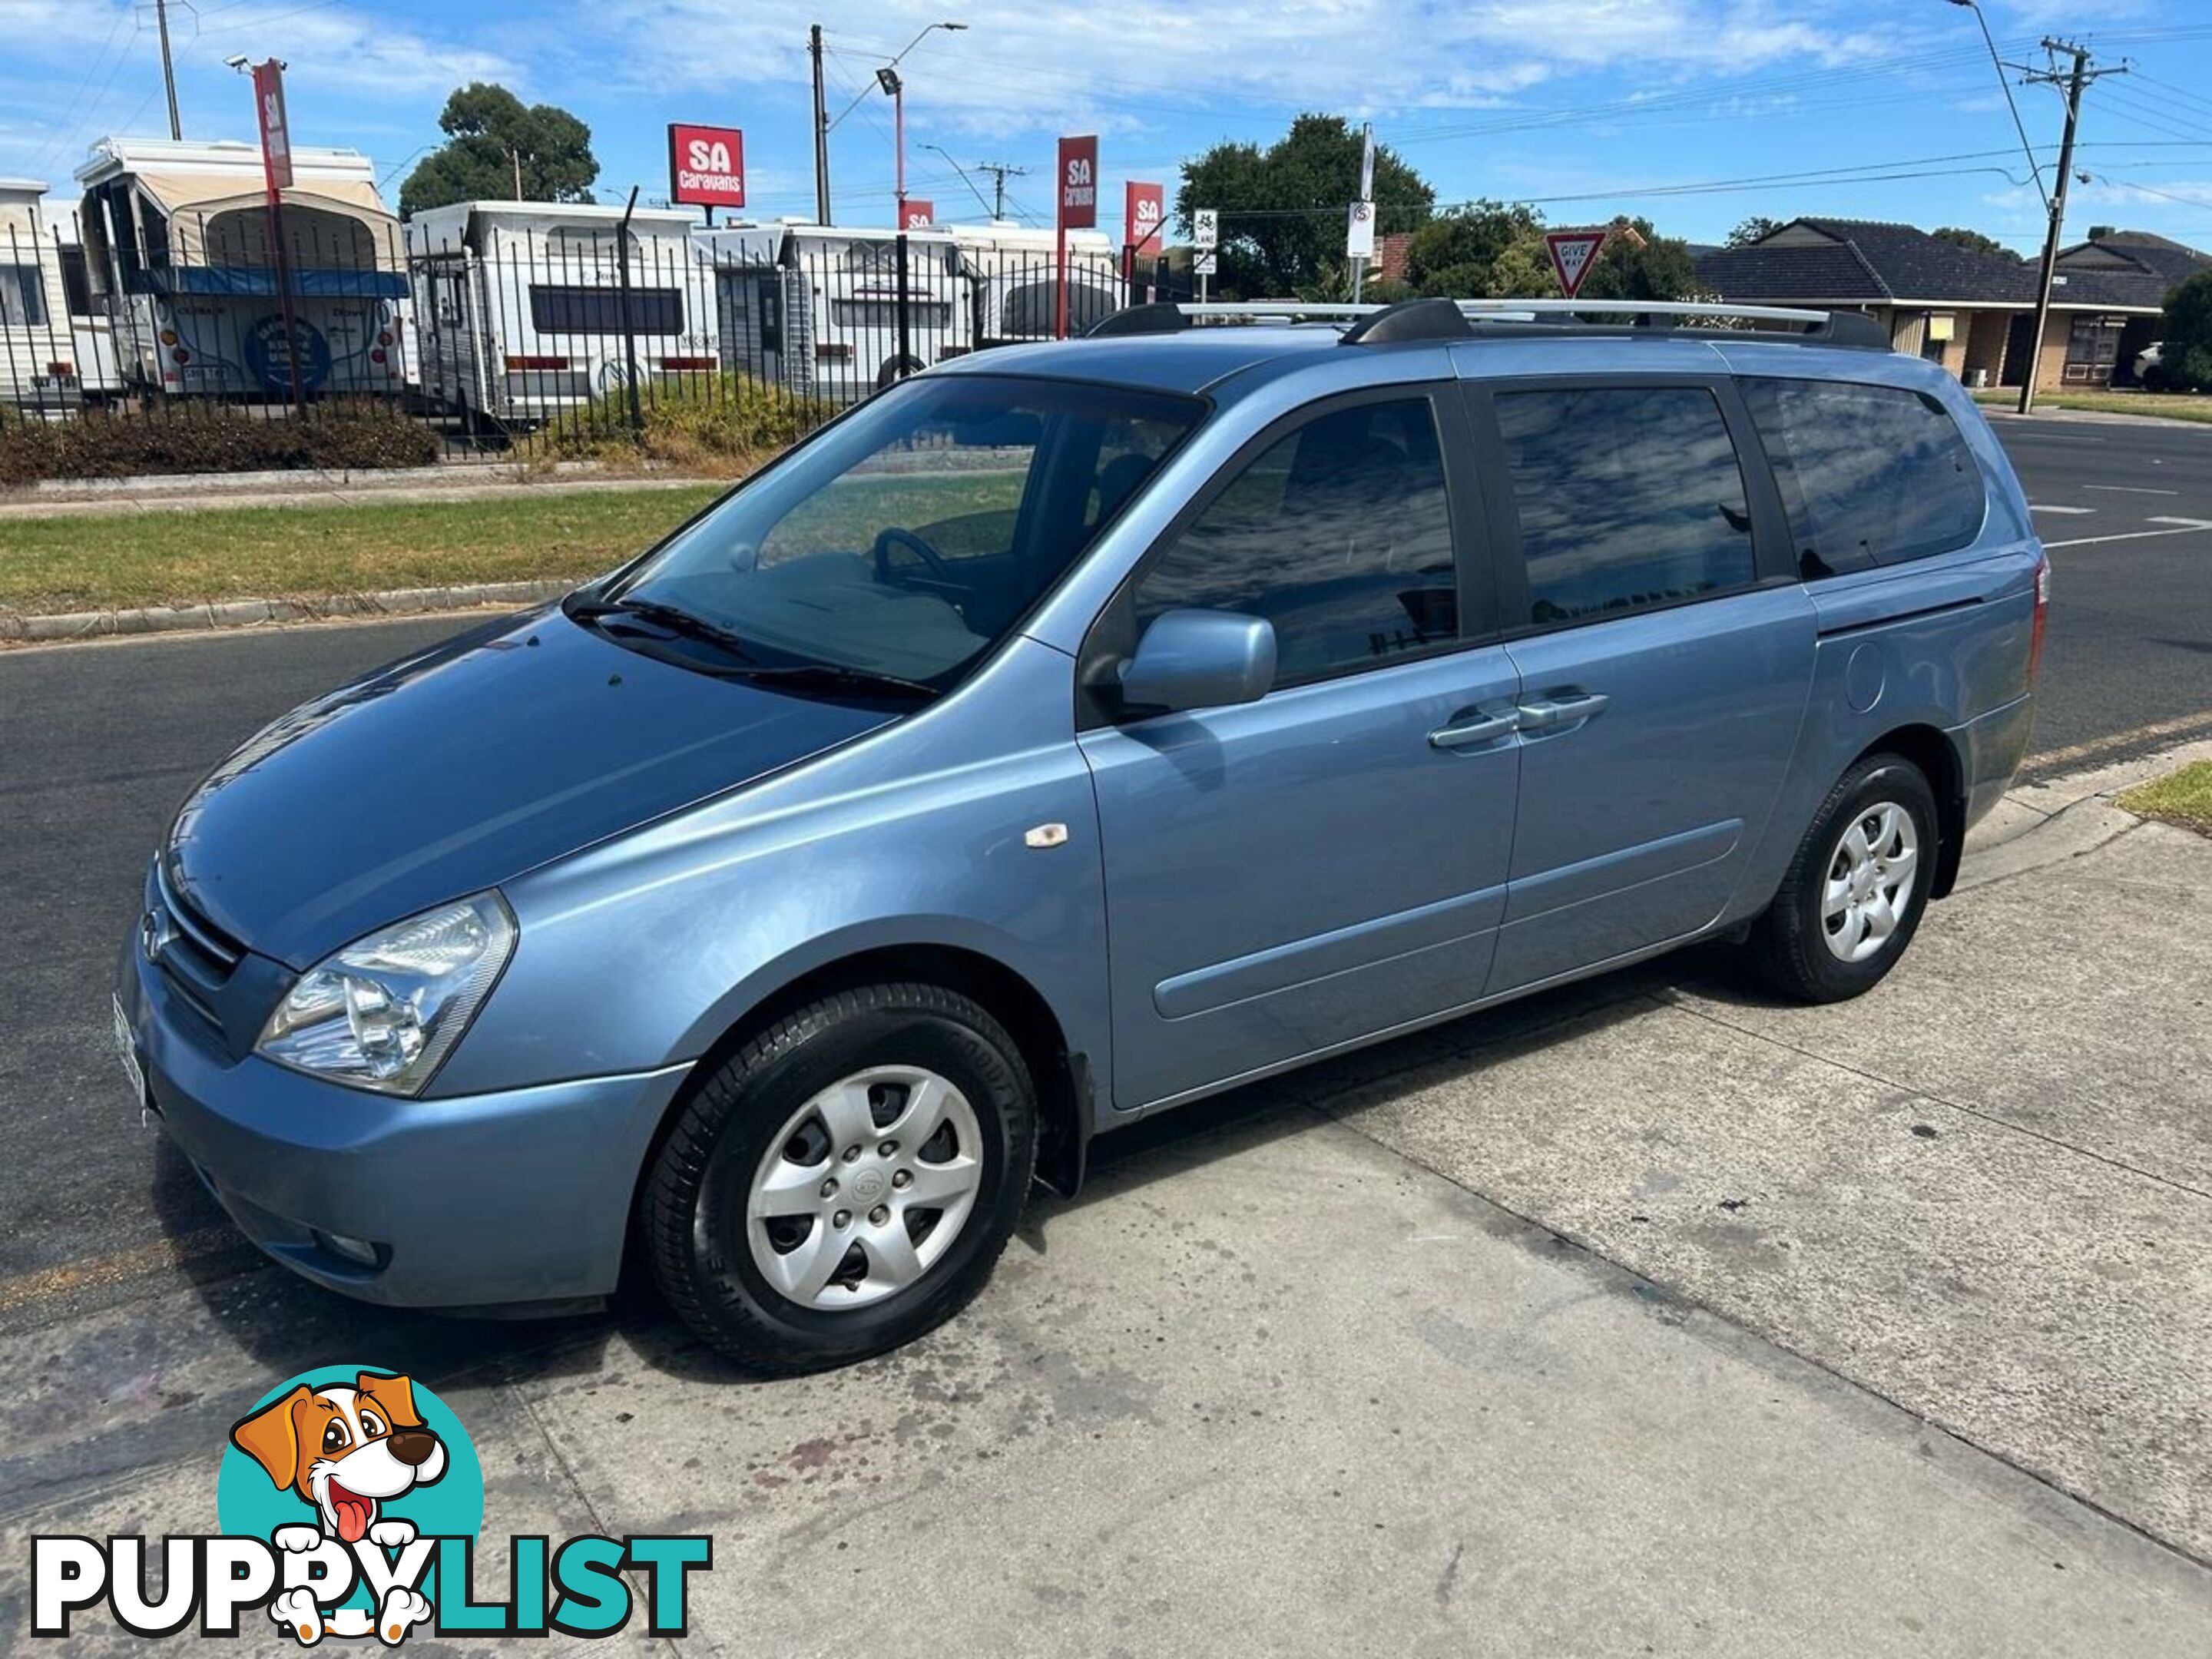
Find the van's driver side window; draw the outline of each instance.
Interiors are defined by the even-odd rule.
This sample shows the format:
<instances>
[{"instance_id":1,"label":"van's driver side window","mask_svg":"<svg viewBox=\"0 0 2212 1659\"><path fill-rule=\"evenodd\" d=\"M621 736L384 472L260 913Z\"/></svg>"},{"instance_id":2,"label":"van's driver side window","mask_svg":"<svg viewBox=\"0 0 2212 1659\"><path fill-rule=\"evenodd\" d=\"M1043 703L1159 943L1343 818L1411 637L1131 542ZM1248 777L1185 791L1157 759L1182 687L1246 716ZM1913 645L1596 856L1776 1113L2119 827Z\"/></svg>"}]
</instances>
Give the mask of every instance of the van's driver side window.
<instances>
[{"instance_id":1,"label":"van's driver side window","mask_svg":"<svg viewBox=\"0 0 2212 1659\"><path fill-rule=\"evenodd\" d=\"M1279 685L1316 679L1455 640L1459 624L1453 542L1437 424L1428 398L1419 397L1341 406L1316 416L1267 448L1243 469L1140 580L1133 597L1139 631L1164 611L1184 607L1220 609L1266 617L1277 631Z\"/></svg>"}]
</instances>

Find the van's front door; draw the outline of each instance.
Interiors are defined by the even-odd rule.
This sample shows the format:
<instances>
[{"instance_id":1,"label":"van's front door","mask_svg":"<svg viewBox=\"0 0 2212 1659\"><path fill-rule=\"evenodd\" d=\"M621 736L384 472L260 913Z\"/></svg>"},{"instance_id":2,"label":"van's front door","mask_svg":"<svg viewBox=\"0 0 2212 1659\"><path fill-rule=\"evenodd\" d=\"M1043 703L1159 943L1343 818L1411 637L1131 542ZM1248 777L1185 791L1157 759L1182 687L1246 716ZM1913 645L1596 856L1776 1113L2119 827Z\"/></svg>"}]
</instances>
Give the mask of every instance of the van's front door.
<instances>
[{"instance_id":1,"label":"van's front door","mask_svg":"<svg viewBox=\"0 0 2212 1659\"><path fill-rule=\"evenodd\" d=\"M1787 774L1806 706L1815 648L1815 617L1801 586L1770 564L1785 549L1770 492L1738 455L1757 456L1732 386L1717 382L1503 384L1470 394L1474 419L1494 501L1499 609L1519 678L1520 789L1506 914L1490 984L1493 992L1523 987L1690 934L1716 920L1734 892Z\"/></svg>"},{"instance_id":2,"label":"van's front door","mask_svg":"<svg viewBox=\"0 0 2212 1659\"><path fill-rule=\"evenodd\" d=\"M1502 647L1488 643L1487 593L1461 580L1477 517L1463 443L1463 414L1449 391L1401 387L1326 404L1255 440L1171 534L1097 627L1115 652L1126 651L1155 617L1181 606L1237 611L1270 621L1279 653L1276 689L1255 703L1093 723L1080 740L1095 779L1104 860L1115 1037L1113 1099L1123 1109L1152 1104L1469 1003L1481 996L1503 909L1514 813L1517 675Z\"/></svg>"}]
</instances>

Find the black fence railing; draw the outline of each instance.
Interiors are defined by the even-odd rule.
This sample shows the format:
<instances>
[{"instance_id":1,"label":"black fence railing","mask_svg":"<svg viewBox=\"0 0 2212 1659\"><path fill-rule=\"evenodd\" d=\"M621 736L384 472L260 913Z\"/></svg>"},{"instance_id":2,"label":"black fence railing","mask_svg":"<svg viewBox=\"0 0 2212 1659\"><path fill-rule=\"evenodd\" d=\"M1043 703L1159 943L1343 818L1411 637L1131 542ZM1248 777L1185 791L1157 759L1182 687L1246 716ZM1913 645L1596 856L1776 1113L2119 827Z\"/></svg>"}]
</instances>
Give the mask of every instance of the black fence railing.
<instances>
[{"instance_id":1,"label":"black fence railing","mask_svg":"<svg viewBox=\"0 0 2212 1659\"><path fill-rule=\"evenodd\" d=\"M0 227L0 424L76 426L67 435L93 470L161 470L159 457L179 451L184 471L249 464L264 449L286 465L327 464L329 429L407 426L405 437L368 444L359 463L595 454L628 445L678 457L704 449L742 455L776 447L909 374L970 352L1054 336L1063 304L1051 248L957 241L951 234L744 226L703 234L664 213L623 227L615 216L526 208L506 218L479 212L452 236L376 215L288 204L274 223L264 205L161 215L143 196L94 191L81 216ZM1134 281L1117 256L1088 247L1070 254L1065 301L1066 328L1076 333L1135 298L1168 297L1159 261ZM193 444L165 443L161 424L197 422ZM149 463L102 460L103 436ZM300 428L246 438L240 421Z\"/></svg>"}]
</instances>

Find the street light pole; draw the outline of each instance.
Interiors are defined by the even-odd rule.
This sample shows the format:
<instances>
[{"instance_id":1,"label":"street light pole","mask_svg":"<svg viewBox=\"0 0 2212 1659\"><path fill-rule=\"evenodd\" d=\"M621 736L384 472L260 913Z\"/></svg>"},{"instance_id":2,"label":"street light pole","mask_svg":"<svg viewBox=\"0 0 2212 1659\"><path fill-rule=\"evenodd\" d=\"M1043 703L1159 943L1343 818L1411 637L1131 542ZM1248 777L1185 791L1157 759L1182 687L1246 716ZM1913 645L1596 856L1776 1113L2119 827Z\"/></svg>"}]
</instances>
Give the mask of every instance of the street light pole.
<instances>
[{"instance_id":1,"label":"street light pole","mask_svg":"<svg viewBox=\"0 0 2212 1659\"><path fill-rule=\"evenodd\" d=\"M905 200L902 100L902 82L896 72L899 64L933 31L962 32L969 27L963 22L943 21L926 25L903 48L875 72L878 86L895 103L895 147L896 150L896 192L900 213L900 228L903 227L903 210ZM866 88L823 131L823 137L857 108L868 94Z\"/></svg>"}]
</instances>

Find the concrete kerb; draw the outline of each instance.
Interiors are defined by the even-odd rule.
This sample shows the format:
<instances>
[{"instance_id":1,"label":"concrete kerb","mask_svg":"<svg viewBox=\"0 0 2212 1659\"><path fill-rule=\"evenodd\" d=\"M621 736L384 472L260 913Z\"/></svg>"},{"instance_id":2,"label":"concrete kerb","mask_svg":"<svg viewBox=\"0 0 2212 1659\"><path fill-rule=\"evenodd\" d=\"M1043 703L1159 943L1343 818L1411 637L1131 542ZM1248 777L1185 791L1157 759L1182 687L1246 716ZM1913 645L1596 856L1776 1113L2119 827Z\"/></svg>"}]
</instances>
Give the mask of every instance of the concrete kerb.
<instances>
[{"instance_id":1,"label":"concrete kerb","mask_svg":"<svg viewBox=\"0 0 2212 1659\"><path fill-rule=\"evenodd\" d=\"M561 595L577 585L574 580L549 580L405 589L298 599L252 599L173 607L152 607L37 616L0 616L0 642L52 643L108 637L347 619L422 616L497 606L523 606Z\"/></svg>"},{"instance_id":2,"label":"concrete kerb","mask_svg":"<svg viewBox=\"0 0 2212 1659\"><path fill-rule=\"evenodd\" d=\"M2212 760L2212 741L2198 740L2047 781L2016 786L1966 839L1966 858L1956 884L1961 890L1988 884L2090 853L2146 821L2113 804L2113 797L2144 781L2193 762Z\"/></svg>"}]
</instances>

